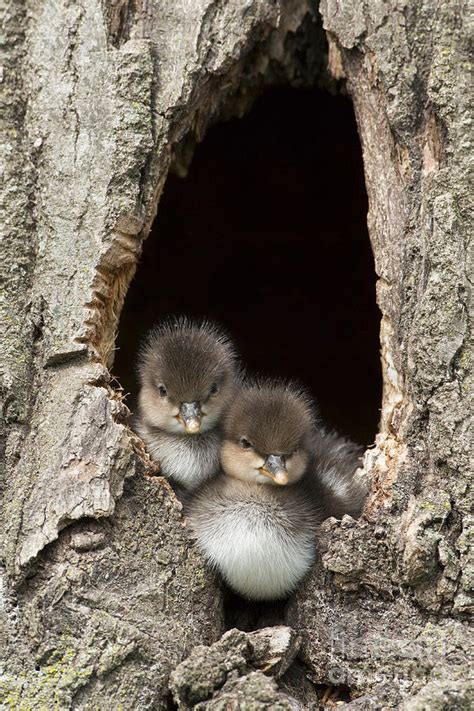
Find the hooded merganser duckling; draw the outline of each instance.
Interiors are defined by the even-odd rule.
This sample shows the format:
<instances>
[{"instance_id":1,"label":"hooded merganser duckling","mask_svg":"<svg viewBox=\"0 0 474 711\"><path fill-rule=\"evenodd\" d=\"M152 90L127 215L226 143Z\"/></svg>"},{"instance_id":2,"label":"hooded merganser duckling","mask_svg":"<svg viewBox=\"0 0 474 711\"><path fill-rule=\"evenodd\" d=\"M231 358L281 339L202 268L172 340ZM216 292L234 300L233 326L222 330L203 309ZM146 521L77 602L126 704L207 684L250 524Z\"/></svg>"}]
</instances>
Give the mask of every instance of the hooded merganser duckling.
<instances>
[{"instance_id":1,"label":"hooded merganser duckling","mask_svg":"<svg viewBox=\"0 0 474 711\"><path fill-rule=\"evenodd\" d=\"M244 597L257 600L281 599L288 596L310 569L316 556L317 527L328 516L341 516L345 513L359 514L362 503L358 487L351 487L351 477L358 464L359 451L355 446L321 429L314 422L313 408L305 394L292 385L268 382L242 388L225 417L221 460L222 472L193 496L188 506L190 526L200 548L211 565L219 570L230 587Z\"/></svg>"},{"instance_id":2,"label":"hooded merganser duckling","mask_svg":"<svg viewBox=\"0 0 474 711\"><path fill-rule=\"evenodd\" d=\"M315 530L318 519L317 510L302 483L311 458L312 410L307 397L293 386L276 383L264 383L241 388L225 418L221 458L222 472L194 495L188 506L190 526L199 546L210 563L219 570L230 587L244 597L257 600L284 598L292 591L311 566L315 557Z\"/></svg>"},{"instance_id":3,"label":"hooded merganser duckling","mask_svg":"<svg viewBox=\"0 0 474 711\"><path fill-rule=\"evenodd\" d=\"M153 330L147 338L139 358L139 373L141 387L135 428L144 441L151 457L159 462L162 473L186 489L193 490L219 470L220 426L221 417L233 394L238 372L234 349L226 336L214 325L206 321L197 323L183 318L167 322Z\"/></svg>"}]
</instances>

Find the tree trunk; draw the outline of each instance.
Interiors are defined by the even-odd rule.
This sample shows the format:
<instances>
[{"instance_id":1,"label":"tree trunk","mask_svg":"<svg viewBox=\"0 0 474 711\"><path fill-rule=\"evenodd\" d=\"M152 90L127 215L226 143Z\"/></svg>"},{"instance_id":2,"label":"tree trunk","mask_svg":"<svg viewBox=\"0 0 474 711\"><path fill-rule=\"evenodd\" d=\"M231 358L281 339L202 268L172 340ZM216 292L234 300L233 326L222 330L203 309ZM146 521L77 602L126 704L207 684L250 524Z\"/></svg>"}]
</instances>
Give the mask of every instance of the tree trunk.
<instances>
[{"instance_id":1,"label":"tree trunk","mask_svg":"<svg viewBox=\"0 0 474 711\"><path fill-rule=\"evenodd\" d=\"M252 641L231 635L211 648L224 671L214 679L204 663L177 668L171 684L177 705L185 709L202 700L211 708L293 708L310 703L306 685L333 685L349 694L345 708L468 709L473 703L467 676L469 657L467 618L473 607L472 526L469 474L468 404L470 379L467 257L469 113L468 7L464 2L322 0L319 10L308 0L186 0L96 0L15 2L5 8L7 35L4 151L7 185L2 354L3 431L5 447L1 520L0 657L4 666L0 695L5 708L164 709L170 705L169 675L198 643L215 644L223 632L221 589L187 538L179 503L165 481L145 475L152 469L139 441L125 425L126 409L109 374L119 313L172 161L177 169L189 159L186 150L215 120L246 111L264 86L283 81L298 86L330 81L346 87L353 100L362 144L369 205L368 222L378 278L384 387L380 432L365 458L365 471L374 483L364 518L326 521L321 534L321 561L287 608L287 622L301 635L299 661L277 683L263 676Z\"/></svg>"}]
</instances>

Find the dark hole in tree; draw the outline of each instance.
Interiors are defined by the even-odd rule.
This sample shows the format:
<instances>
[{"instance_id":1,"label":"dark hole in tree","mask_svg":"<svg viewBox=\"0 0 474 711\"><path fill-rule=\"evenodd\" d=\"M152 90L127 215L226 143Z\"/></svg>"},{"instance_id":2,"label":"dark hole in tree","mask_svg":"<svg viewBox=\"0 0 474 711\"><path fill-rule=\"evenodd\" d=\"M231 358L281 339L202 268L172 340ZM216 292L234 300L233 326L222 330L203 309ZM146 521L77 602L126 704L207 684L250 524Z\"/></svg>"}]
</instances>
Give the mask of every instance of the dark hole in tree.
<instances>
[{"instance_id":1,"label":"dark hole in tree","mask_svg":"<svg viewBox=\"0 0 474 711\"><path fill-rule=\"evenodd\" d=\"M263 95L246 117L215 126L197 148L187 178L168 177L152 233L145 244L143 256L125 302L120 325L114 370L126 392L130 392L129 405L134 410L137 387L134 368L137 349L145 331L170 313L209 317L222 323L233 336L249 372L296 378L308 387L319 403L320 412L328 424L363 444L371 444L377 431L381 396L381 380L379 356L379 314L375 301L375 273L366 224L367 203L360 145L351 103L346 97L317 90L272 89Z\"/></svg>"},{"instance_id":2,"label":"dark hole in tree","mask_svg":"<svg viewBox=\"0 0 474 711\"><path fill-rule=\"evenodd\" d=\"M258 601L245 599L223 584L222 591L223 595L224 623L226 630L236 628L248 632L285 623L285 613L288 600Z\"/></svg>"}]
</instances>

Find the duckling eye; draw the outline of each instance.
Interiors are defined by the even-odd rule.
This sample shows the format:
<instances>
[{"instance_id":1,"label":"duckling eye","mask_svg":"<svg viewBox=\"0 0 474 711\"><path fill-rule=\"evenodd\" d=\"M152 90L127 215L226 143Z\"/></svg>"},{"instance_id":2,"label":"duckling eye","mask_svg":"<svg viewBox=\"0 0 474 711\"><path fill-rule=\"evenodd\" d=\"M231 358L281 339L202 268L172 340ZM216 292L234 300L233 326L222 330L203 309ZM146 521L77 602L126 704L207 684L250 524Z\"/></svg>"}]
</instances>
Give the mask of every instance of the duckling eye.
<instances>
[{"instance_id":1,"label":"duckling eye","mask_svg":"<svg viewBox=\"0 0 474 711\"><path fill-rule=\"evenodd\" d=\"M159 385L158 388L158 392L161 398L162 396L163 398L167 396L167 390L165 386L163 385Z\"/></svg>"},{"instance_id":2,"label":"duckling eye","mask_svg":"<svg viewBox=\"0 0 474 711\"><path fill-rule=\"evenodd\" d=\"M250 441L243 437L240 440L241 447L245 450L247 450L252 449L252 445Z\"/></svg>"},{"instance_id":3,"label":"duckling eye","mask_svg":"<svg viewBox=\"0 0 474 711\"><path fill-rule=\"evenodd\" d=\"M215 382L214 384L212 384L209 392L210 396L215 395L219 392L219 387Z\"/></svg>"}]
</instances>

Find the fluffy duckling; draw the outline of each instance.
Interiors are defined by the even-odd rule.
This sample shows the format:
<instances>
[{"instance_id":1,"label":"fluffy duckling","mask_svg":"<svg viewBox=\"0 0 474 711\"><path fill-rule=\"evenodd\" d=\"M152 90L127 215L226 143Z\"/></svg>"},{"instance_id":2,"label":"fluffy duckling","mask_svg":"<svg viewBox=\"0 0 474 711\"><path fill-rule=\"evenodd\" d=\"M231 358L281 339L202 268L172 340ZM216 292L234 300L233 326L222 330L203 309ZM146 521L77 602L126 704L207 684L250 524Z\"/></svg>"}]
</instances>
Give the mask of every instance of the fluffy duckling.
<instances>
[{"instance_id":1,"label":"fluffy duckling","mask_svg":"<svg viewBox=\"0 0 474 711\"><path fill-rule=\"evenodd\" d=\"M219 570L230 587L243 596L252 599L276 599L286 597L295 587L312 565L315 555L315 529L318 518L317 511L302 482L311 459L312 411L306 396L293 386L276 383L264 383L242 388L226 415L224 426L224 436L221 454L222 473L201 488L192 498L187 508L191 530L208 561Z\"/></svg>"},{"instance_id":2,"label":"fluffy duckling","mask_svg":"<svg viewBox=\"0 0 474 711\"><path fill-rule=\"evenodd\" d=\"M227 337L214 325L208 322L194 323L184 318L168 322L153 330L149 335L139 357L139 373L141 387L135 428L145 442L150 455L160 463L162 473L186 489L193 490L219 470L219 451L221 440L219 426L221 417L233 394L238 372L234 350Z\"/></svg>"},{"instance_id":3,"label":"fluffy duckling","mask_svg":"<svg viewBox=\"0 0 474 711\"><path fill-rule=\"evenodd\" d=\"M315 425L312 406L307 397L294 386L275 383L264 383L242 388L225 417L221 458L222 472L193 496L187 508L191 530L205 556L212 566L218 569L230 587L246 598L258 600L280 599L289 595L312 566L316 553L316 533L318 525L328 516L359 515L364 496L358 485L352 485L352 476L358 464L359 452L355 446Z\"/></svg>"}]
</instances>

